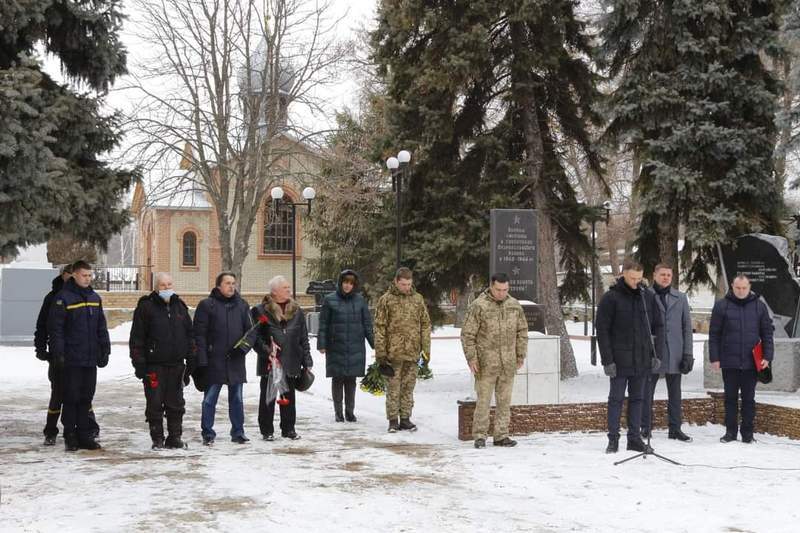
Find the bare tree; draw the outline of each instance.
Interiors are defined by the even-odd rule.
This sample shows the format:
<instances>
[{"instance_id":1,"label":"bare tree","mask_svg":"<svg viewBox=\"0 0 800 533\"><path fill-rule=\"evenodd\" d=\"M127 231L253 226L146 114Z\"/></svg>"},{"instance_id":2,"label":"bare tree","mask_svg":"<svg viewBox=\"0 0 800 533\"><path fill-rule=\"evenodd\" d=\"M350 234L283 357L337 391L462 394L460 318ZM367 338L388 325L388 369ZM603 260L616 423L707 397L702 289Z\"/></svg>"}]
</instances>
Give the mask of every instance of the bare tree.
<instances>
[{"instance_id":1,"label":"bare tree","mask_svg":"<svg viewBox=\"0 0 800 533\"><path fill-rule=\"evenodd\" d=\"M136 98L127 129L134 141L127 155L152 174L149 203L162 196L202 192L211 200L219 230L222 267L241 275L253 226L270 188L277 182L290 177L304 184L315 172L304 163L307 159L299 156L321 140L326 126L320 126L327 113L323 91L337 80L337 66L349 53L348 43L338 38L330 3L308 0L137 0L138 24L143 29L140 37L155 54L136 68L128 89ZM176 174L178 158L184 162L184 172Z\"/></svg>"}]
</instances>

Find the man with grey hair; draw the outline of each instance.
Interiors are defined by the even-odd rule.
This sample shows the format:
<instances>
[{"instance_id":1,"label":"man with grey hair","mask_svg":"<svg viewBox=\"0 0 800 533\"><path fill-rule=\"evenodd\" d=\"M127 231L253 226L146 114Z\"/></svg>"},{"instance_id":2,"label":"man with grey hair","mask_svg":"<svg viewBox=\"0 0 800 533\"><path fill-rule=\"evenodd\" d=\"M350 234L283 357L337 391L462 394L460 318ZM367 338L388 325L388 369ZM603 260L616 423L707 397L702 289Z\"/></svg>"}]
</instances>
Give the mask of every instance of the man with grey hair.
<instances>
[{"instance_id":1,"label":"man with grey hair","mask_svg":"<svg viewBox=\"0 0 800 533\"><path fill-rule=\"evenodd\" d=\"M304 314L298 303L292 298L291 287L284 276L275 276L268 282L269 294L265 295L261 304L252 309L252 319L261 323L258 329L258 335L254 348L258 355L257 373L261 378L260 396L258 418L262 439L269 441L274 441L274 417L276 398L266 399L266 392L271 370L270 356L273 349L287 379L288 389L279 401L281 436L295 441L300 438L295 429L296 415L296 402L295 388L302 382L309 383L310 371L313 366L306 323Z\"/></svg>"},{"instance_id":2,"label":"man with grey hair","mask_svg":"<svg viewBox=\"0 0 800 533\"><path fill-rule=\"evenodd\" d=\"M187 306L173 290L173 279L169 273L160 272L155 275L155 290L140 299L134 312L129 344L130 354L136 377L142 380L146 402L145 417L149 425L153 449L170 448L183 448L182 435L182 419L185 412L184 406L183 387L195 367L195 354L191 320ZM163 421L166 412L168 435L165 441Z\"/></svg>"}]
</instances>

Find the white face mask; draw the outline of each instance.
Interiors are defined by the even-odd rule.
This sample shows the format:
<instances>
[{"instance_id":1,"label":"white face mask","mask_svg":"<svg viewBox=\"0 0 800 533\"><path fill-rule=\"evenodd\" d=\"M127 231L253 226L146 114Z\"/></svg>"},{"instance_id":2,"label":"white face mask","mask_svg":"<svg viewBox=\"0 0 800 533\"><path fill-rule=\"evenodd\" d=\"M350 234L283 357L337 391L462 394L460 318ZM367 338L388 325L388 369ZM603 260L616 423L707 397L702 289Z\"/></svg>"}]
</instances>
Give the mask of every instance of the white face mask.
<instances>
[{"instance_id":1,"label":"white face mask","mask_svg":"<svg viewBox=\"0 0 800 533\"><path fill-rule=\"evenodd\" d=\"M163 290L159 290L158 293L161 298L166 302L170 302L169 301L174 294L175 294L173 289L167 289Z\"/></svg>"}]
</instances>

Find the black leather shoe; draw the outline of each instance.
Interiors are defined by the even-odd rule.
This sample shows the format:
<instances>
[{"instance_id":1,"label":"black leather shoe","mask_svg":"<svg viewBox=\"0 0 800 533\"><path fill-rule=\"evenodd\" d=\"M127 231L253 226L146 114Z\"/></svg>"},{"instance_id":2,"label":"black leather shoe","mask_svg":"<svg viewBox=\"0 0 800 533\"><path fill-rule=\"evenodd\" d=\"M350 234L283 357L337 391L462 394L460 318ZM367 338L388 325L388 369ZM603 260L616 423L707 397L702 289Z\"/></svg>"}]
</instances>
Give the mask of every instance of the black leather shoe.
<instances>
[{"instance_id":1,"label":"black leather shoe","mask_svg":"<svg viewBox=\"0 0 800 533\"><path fill-rule=\"evenodd\" d=\"M508 437L499 440L494 440L493 443L494 446L507 447L513 447L517 445L517 441L513 440Z\"/></svg>"},{"instance_id":2,"label":"black leather shoe","mask_svg":"<svg viewBox=\"0 0 800 533\"><path fill-rule=\"evenodd\" d=\"M345 420L352 423L357 422L357 417L352 413L347 413L346 411L345 416Z\"/></svg>"},{"instance_id":3,"label":"black leather shoe","mask_svg":"<svg viewBox=\"0 0 800 533\"><path fill-rule=\"evenodd\" d=\"M241 436L235 436L231 438L231 442L239 444L246 444L250 442L250 439L243 435L239 435Z\"/></svg>"},{"instance_id":4,"label":"black leather shoe","mask_svg":"<svg viewBox=\"0 0 800 533\"><path fill-rule=\"evenodd\" d=\"M269 433L267 434L262 434L262 438L263 440L271 442L275 440L274 435L275 434Z\"/></svg>"},{"instance_id":5,"label":"black leather shoe","mask_svg":"<svg viewBox=\"0 0 800 533\"><path fill-rule=\"evenodd\" d=\"M213 437L203 437L203 445L206 446L211 446L214 444L215 440Z\"/></svg>"},{"instance_id":6,"label":"black leather shoe","mask_svg":"<svg viewBox=\"0 0 800 533\"><path fill-rule=\"evenodd\" d=\"M647 429L642 429L641 432L641 438L643 439L647 439L651 437L651 430Z\"/></svg>"},{"instance_id":7,"label":"black leather shoe","mask_svg":"<svg viewBox=\"0 0 800 533\"><path fill-rule=\"evenodd\" d=\"M179 438L181 437L168 436L164 443L165 448L172 449L184 449L188 446Z\"/></svg>"},{"instance_id":8,"label":"black leather shoe","mask_svg":"<svg viewBox=\"0 0 800 533\"><path fill-rule=\"evenodd\" d=\"M630 451L642 452L647 453L651 453L654 451L652 447L644 442L641 438L635 438L633 439L628 439L626 449Z\"/></svg>"},{"instance_id":9,"label":"black leather shoe","mask_svg":"<svg viewBox=\"0 0 800 533\"><path fill-rule=\"evenodd\" d=\"M728 433L727 433L722 437L720 438L720 442L725 443L727 443L732 442L737 440L736 436Z\"/></svg>"},{"instance_id":10,"label":"black leather shoe","mask_svg":"<svg viewBox=\"0 0 800 533\"><path fill-rule=\"evenodd\" d=\"M65 436L64 439L65 447L65 451L72 452L77 451L79 448L77 437L71 436Z\"/></svg>"},{"instance_id":11,"label":"black leather shoe","mask_svg":"<svg viewBox=\"0 0 800 533\"><path fill-rule=\"evenodd\" d=\"M691 442L692 438L679 429L677 430L670 430L668 434L668 439L678 440L682 442Z\"/></svg>"},{"instance_id":12,"label":"black leather shoe","mask_svg":"<svg viewBox=\"0 0 800 533\"><path fill-rule=\"evenodd\" d=\"M752 435L747 435L749 436L742 436L742 442L745 443L750 444L756 442L756 441Z\"/></svg>"},{"instance_id":13,"label":"black leather shoe","mask_svg":"<svg viewBox=\"0 0 800 533\"><path fill-rule=\"evenodd\" d=\"M606 454L617 453L619 448L619 436L608 436L608 443L607 447L605 451Z\"/></svg>"},{"instance_id":14,"label":"black leather shoe","mask_svg":"<svg viewBox=\"0 0 800 533\"><path fill-rule=\"evenodd\" d=\"M299 440L301 437L294 431L288 431L290 432L282 433L282 438L287 438L293 440Z\"/></svg>"},{"instance_id":15,"label":"black leather shoe","mask_svg":"<svg viewBox=\"0 0 800 533\"><path fill-rule=\"evenodd\" d=\"M162 437L160 438L155 438L152 440L152 444L151 449L155 450L164 448L164 438Z\"/></svg>"},{"instance_id":16,"label":"black leather shoe","mask_svg":"<svg viewBox=\"0 0 800 533\"><path fill-rule=\"evenodd\" d=\"M54 446L56 442L56 436L46 436L44 440L44 446Z\"/></svg>"},{"instance_id":17,"label":"black leather shoe","mask_svg":"<svg viewBox=\"0 0 800 533\"><path fill-rule=\"evenodd\" d=\"M485 448L486 446L486 439L480 438L479 438L474 441L474 447L477 449Z\"/></svg>"},{"instance_id":18,"label":"black leather shoe","mask_svg":"<svg viewBox=\"0 0 800 533\"><path fill-rule=\"evenodd\" d=\"M338 422L344 422L344 416L341 414L343 413L335 413L335 421Z\"/></svg>"}]
</instances>

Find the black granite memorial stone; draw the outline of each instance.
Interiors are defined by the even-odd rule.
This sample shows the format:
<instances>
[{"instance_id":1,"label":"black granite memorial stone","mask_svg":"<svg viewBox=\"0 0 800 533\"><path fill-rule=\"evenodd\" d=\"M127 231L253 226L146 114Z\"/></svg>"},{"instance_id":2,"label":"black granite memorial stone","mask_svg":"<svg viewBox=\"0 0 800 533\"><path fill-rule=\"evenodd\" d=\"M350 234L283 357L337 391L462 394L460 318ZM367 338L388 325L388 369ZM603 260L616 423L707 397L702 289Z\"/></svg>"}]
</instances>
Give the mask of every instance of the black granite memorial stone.
<instances>
[{"instance_id":1,"label":"black granite memorial stone","mask_svg":"<svg viewBox=\"0 0 800 533\"><path fill-rule=\"evenodd\" d=\"M490 260L490 273L504 272L510 277L510 295L519 300L534 302L538 301L537 264L537 214L535 210L523 209L492 209L491 217L490 243L491 247Z\"/></svg>"},{"instance_id":2,"label":"black granite memorial stone","mask_svg":"<svg viewBox=\"0 0 800 533\"><path fill-rule=\"evenodd\" d=\"M336 284L333 280L329 279L324 281L314 280L310 281L309 285L305 292L309 295L313 295L315 299L315 311L319 311L325 296L334 292L337 290Z\"/></svg>"},{"instance_id":3,"label":"black granite memorial stone","mask_svg":"<svg viewBox=\"0 0 800 533\"><path fill-rule=\"evenodd\" d=\"M536 331L545 334L546 332L544 316L544 310L543 306L536 304L522 304L523 311L528 325L528 331Z\"/></svg>"},{"instance_id":4,"label":"black granite memorial stone","mask_svg":"<svg viewBox=\"0 0 800 533\"><path fill-rule=\"evenodd\" d=\"M800 302L800 284L793 274L789 254L788 241L782 237L760 234L751 234L737 238L733 246L721 246L723 264L729 286L738 274L745 274L751 281L752 290L762 296L773 313L777 336L800 337L800 324L798 324L798 302Z\"/></svg>"}]
</instances>

